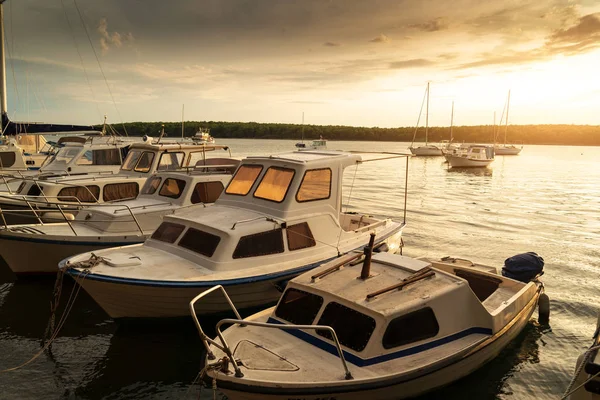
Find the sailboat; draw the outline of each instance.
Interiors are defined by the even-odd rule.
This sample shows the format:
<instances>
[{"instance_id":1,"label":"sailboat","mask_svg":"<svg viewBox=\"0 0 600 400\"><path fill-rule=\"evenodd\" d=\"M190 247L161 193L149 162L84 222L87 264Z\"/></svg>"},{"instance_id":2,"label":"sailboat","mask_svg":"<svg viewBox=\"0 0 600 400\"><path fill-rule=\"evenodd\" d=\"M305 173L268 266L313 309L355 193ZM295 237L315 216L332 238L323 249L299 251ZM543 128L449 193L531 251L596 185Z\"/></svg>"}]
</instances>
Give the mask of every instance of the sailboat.
<instances>
[{"instance_id":1,"label":"sailboat","mask_svg":"<svg viewBox=\"0 0 600 400\"><path fill-rule=\"evenodd\" d=\"M514 145L507 145L507 137L508 121L510 98L510 91L509 89L508 94L506 112L505 128L504 133L504 142L501 146L499 143L498 145L494 145L495 155L517 155L522 151L523 145L520 148Z\"/></svg>"},{"instance_id":2,"label":"sailboat","mask_svg":"<svg viewBox=\"0 0 600 400\"><path fill-rule=\"evenodd\" d=\"M413 141L409 149L413 155L420 156L442 156L442 151L439 147L434 145L428 144L428 124L429 108L429 104L430 82L427 83L426 96L427 105L426 110L426 116L425 139L425 145L423 146L413 147L416 134L418 127L418 122L415 130L415 134L413 137Z\"/></svg>"}]
</instances>

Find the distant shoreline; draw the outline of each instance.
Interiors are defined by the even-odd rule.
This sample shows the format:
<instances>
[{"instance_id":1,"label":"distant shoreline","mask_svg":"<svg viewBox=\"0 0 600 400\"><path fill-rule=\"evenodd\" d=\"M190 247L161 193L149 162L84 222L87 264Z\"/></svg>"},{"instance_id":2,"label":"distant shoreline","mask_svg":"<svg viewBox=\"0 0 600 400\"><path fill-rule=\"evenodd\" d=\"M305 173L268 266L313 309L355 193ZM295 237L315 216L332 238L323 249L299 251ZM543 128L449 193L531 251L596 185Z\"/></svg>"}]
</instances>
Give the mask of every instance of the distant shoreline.
<instances>
[{"instance_id":1,"label":"distant shoreline","mask_svg":"<svg viewBox=\"0 0 600 400\"><path fill-rule=\"evenodd\" d=\"M394 142L412 142L415 131L414 127L383 128L373 127L357 127L334 125L311 125L268 123L241 122L186 121L184 137L192 137L200 127L210 129L211 135L217 138L277 139L302 140L302 131L304 131L304 141L311 141L320 137L334 141L371 141ZM507 144L526 145L562 145L585 146L600 146L600 125L547 125L509 125L507 131ZM119 134L124 135L123 125L130 136L159 136L163 125L167 138L181 137L181 122L132 122L123 124L116 124L112 126ZM480 126L453 126L454 142L479 143L492 143L493 126L489 125ZM429 127L428 142L438 142L449 139L450 127ZM414 143L425 142L425 129L419 126ZM499 127L495 143L504 143L504 127ZM102 127L95 125L95 130Z\"/></svg>"}]
</instances>

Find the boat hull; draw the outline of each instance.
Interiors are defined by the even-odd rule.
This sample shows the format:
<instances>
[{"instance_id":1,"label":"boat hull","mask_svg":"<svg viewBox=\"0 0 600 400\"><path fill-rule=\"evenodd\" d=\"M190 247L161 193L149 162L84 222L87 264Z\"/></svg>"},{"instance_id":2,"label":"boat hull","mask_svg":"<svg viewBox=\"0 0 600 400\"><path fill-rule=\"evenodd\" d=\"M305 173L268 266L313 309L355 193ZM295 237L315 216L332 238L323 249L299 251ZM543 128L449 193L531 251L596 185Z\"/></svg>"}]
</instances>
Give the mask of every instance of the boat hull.
<instances>
[{"instance_id":1,"label":"boat hull","mask_svg":"<svg viewBox=\"0 0 600 400\"><path fill-rule=\"evenodd\" d=\"M519 155L522 149L518 148L514 148L508 147L506 148L502 147L498 147L494 149L496 155Z\"/></svg>"},{"instance_id":2,"label":"boat hull","mask_svg":"<svg viewBox=\"0 0 600 400\"><path fill-rule=\"evenodd\" d=\"M447 160L451 167L464 168L483 167L487 167L495 160L491 159L472 159L464 157L456 156L451 156Z\"/></svg>"},{"instance_id":3,"label":"boat hull","mask_svg":"<svg viewBox=\"0 0 600 400\"><path fill-rule=\"evenodd\" d=\"M133 236L126 238L102 238L96 237L85 240L79 237L72 240L63 240L36 238L26 238L15 236L11 236L9 232L0 231L0 253L12 271L18 276L26 276L48 274L56 274L58 270L58 265L61 260L77 254L111 247L129 245L143 242L146 238Z\"/></svg>"},{"instance_id":4,"label":"boat hull","mask_svg":"<svg viewBox=\"0 0 600 400\"><path fill-rule=\"evenodd\" d=\"M270 386L245 384L224 380L217 376L217 386L229 399L260 400L258 399L277 400L299 398L306 400L332 399L339 400L389 400L411 398L447 385L472 373L494 358L525 328L535 309L541 292L539 287L534 296L523 309L507 326L480 345L476 346L473 350L454 362L440 366L435 364L424 370L420 376L408 379L399 374L363 383L350 380L336 386L321 387L315 386L301 388L284 385ZM208 381L213 380L207 376Z\"/></svg>"},{"instance_id":5,"label":"boat hull","mask_svg":"<svg viewBox=\"0 0 600 400\"><path fill-rule=\"evenodd\" d=\"M420 147L412 148L409 148L412 154L416 156L441 156L442 154L442 150L434 146L435 147L426 146L428 147L422 146Z\"/></svg>"}]
</instances>

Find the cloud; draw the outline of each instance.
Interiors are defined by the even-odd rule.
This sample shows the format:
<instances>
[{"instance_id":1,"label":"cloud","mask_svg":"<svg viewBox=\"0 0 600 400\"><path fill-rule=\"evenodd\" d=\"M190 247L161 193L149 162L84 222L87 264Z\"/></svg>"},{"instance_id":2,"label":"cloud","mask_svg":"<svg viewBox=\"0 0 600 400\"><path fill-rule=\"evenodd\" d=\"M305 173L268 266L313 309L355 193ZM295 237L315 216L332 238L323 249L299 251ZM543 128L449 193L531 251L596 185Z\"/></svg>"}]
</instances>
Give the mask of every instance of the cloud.
<instances>
[{"instance_id":1,"label":"cloud","mask_svg":"<svg viewBox=\"0 0 600 400\"><path fill-rule=\"evenodd\" d=\"M419 30L427 32L434 32L442 30L448 29L449 26L445 18L441 17L437 17L437 18L421 23L409 25L409 28L419 29Z\"/></svg>"},{"instance_id":2,"label":"cloud","mask_svg":"<svg viewBox=\"0 0 600 400\"><path fill-rule=\"evenodd\" d=\"M369 42L376 43L388 43L392 40L390 38L383 34L381 34L376 37L370 40L369 41Z\"/></svg>"},{"instance_id":3,"label":"cloud","mask_svg":"<svg viewBox=\"0 0 600 400\"><path fill-rule=\"evenodd\" d=\"M555 32L549 39L548 45L552 46L568 45L574 45L585 48L589 45L596 45L592 47L598 46L598 42L600 39L600 13L594 13L581 17L577 24L567 29L562 29Z\"/></svg>"},{"instance_id":4,"label":"cloud","mask_svg":"<svg viewBox=\"0 0 600 400\"><path fill-rule=\"evenodd\" d=\"M120 33L115 31L111 33L108 30L108 23L106 18L101 18L98 24L97 31L100 35L100 42L102 53L105 54L113 47L118 48L122 47L124 43L131 43L135 40L131 32L124 35Z\"/></svg>"},{"instance_id":5,"label":"cloud","mask_svg":"<svg viewBox=\"0 0 600 400\"><path fill-rule=\"evenodd\" d=\"M389 63L389 69L403 69L421 67L430 66L436 63L432 61L425 59L408 59L410 60L395 61Z\"/></svg>"},{"instance_id":6,"label":"cloud","mask_svg":"<svg viewBox=\"0 0 600 400\"><path fill-rule=\"evenodd\" d=\"M327 47L337 47L341 46L341 44L336 42L325 42L323 45Z\"/></svg>"}]
</instances>

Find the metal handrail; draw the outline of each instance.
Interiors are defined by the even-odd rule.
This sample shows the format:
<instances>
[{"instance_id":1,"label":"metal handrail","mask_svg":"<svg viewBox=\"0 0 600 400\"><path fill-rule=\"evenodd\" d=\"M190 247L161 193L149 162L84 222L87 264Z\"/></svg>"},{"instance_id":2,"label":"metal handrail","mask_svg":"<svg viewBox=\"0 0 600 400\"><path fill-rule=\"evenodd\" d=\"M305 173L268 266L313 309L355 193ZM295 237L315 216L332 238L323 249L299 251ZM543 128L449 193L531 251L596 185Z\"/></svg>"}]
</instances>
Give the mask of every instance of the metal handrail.
<instances>
[{"instance_id":1,"label":"metal handrail","mask_svg":"<svg viewBox=\"0 0 600 400\"><path fill-rule=\"evenodd\" d=\"M231 230L235 230L236 225L238 224L256 221L257 220L265 219L268 222L272 222L276 224L280 224L285 221L278 222L274 217L268 216L259 216L261 217L257 217L249 219L239 220L235 222L231 228Z\"/></svg>"},{"instance_id":2,"label":"metal handrail","mask_svg":"<svg viewBox=\"0 0 600 400\"><path fill-rule=\"evenodd\" d=\"M215 359L214 355L210 349L208 344L209 342L227 354L233 365L235 372L235 376L240 378L244 376L240 369L238 364L234 358L233 354L222 333L221 328L222 324L236 324L242 326L253 326L265 328L273 328L287 330L297 329L324 330L330 332L338 352L345 374L345 379L349 380L354 378L348 368L343 352L336 333L332 327L323 325L306 325L284 324L276 324L242 320L236 308L222 285L218 285L205 291L194 298L190 303L189 307L195 323L199 331L203 343L207 351L207 355L209 359ZM203 331L197 317L194 306L195 302L206 295L219 289L222 292L238 319L223 319L218 322L216 326L216 332L222 344L221 345L206 335Z\"/></svg>"}]
</instances>

